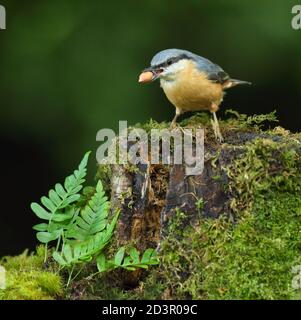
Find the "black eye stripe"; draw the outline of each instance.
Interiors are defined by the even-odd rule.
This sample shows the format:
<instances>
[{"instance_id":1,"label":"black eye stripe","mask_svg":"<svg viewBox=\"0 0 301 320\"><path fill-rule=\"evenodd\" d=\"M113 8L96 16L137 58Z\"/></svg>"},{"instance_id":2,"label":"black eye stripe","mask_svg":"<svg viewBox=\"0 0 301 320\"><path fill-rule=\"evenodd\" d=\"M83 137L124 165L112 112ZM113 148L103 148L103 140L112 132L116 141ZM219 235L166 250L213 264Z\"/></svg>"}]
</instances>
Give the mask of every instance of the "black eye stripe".
<instances>
[{"instance_id":1,"label":"black eye stripe","mask_svg":"<svg viewBox=\"0 0 301 320\"><path fill-rule=\"evenodd\" d=\"M169 66L172 64L173 64L183 59L190 59L190 60L193 58L186 56L188 55L182 54L184 55L176 56L178 57L169 58L166 62L159 64L155 66L153 67L155 68L159 68L157 69Z\"/></svg>"}]
</instances>

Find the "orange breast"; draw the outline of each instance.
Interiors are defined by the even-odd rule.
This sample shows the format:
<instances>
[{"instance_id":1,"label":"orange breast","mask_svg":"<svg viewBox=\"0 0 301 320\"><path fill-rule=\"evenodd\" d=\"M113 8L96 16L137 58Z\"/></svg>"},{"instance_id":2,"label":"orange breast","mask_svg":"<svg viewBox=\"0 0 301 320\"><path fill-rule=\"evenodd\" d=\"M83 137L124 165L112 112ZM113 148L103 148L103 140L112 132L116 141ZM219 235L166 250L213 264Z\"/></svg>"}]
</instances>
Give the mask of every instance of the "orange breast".
<instances>
[{"instance_id":1,"label":"orange breast","mask_svg":"<svg viewBox=\"0 0 301 320\"><path fill-rule=\"evenodd\" d=\"M185 68L177 73L174 81L167 81L161 80L161 85L167 97L172 104L184 112L189 111L206 110L210 110L212 103L219 105L223 98L223 90L221 85L208 80L205 73L200 73L196 68L193 61L187 60L187 64Z\"/></svg>"}]
</instances>

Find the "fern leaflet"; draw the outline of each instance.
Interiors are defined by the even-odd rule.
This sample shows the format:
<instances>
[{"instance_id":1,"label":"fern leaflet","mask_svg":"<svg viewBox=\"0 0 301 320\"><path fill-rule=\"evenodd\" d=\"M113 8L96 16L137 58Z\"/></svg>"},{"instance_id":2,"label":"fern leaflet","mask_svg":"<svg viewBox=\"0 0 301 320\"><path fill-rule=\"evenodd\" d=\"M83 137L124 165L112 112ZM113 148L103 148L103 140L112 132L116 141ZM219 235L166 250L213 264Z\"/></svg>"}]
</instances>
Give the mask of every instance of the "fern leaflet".
<instances>
[{"instance_id":1,"label":"fern leaflet","mask_svg":"<svg viewBox=\"0 0 301 320\"><path fill-rule=\"evenodd\" d=\"M61 265L65 267L69 267L75 264L90 261L92 260L93 256L102 251L111 239L118 219L119 213L116 213L114 217L110 223L108 223L103 231L99 232L92 236L90 235L88 240L79 242L80 243L72 242L70 245L69 243L64 246L61 253L55 251L53 254L53 258Z\"/></svg>"},{"instance_id":2,"label":"fern leaflet","mask_svg":"<svg viewBox=\"0 0 301 320\"><path fill-rule=\"evenodd\" d=\"M31 203L31 209L40 219L48 221L48 223L44 223L34 226L34 228L37 232L37 237L40 242L45 243L58 239L62 235L65 224L73 218L75 214L74 207L68 207L80 198L80 194L78 193L82 188L82 184L84 183L87 170L86 168L90 152L87 152L76 171L71 175L65 179L64 186L60 184L56 184L54 190L52 188L49 192L48 197L45 196L41 198L42 205L35 203Z\"/></svg>"},{"instance_id":3,"label":"fern leaflet","mask_svg":"<svg viewBox=\"0 0 301 320\"><path fill-rule=\"evenodd\" d=\"M107 221L109 209L109 202L105 194L101 180L97 184L95 193L88 203L81 211L80 215L78 215L74 223L68 229L66 233L66 238L72 238L83 241L96 234L100 232L106 228L108 221Z\"/></svg>"}]
</instances>

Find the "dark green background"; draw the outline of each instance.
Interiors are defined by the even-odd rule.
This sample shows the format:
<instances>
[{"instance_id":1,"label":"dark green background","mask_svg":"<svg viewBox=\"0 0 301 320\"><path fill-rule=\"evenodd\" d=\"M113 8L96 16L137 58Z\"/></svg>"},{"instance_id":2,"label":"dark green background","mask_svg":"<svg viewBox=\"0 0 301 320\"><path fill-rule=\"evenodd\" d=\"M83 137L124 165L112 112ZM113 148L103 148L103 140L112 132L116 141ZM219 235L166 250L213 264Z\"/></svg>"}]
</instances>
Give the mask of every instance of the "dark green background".
<instances>
[{"instance_id":1,"label":"dark green background","mask_svg":"<svg viewBox=\"0 0 301 320\"><path fill-rule=\"evenodd\" d=\"M34 244L34 233L30 228L36 221L29 208L30 202L39 199L55 182L60 181L73 170L86 150L93 150L93 156L90 165L90 182L95 171L95 154L98 144L95 140L96 132L103 127L117 129L119 120L128 120L129 124L146 121L151 118L161 121L171 119L175 110L163 95L158 82L145 86L138 85L137 80L140 71L147 66L154 53L167 48L184 48L204 56L221 65L232 77L253 82L253 87L234 88L227 96L223 104L223 109L232 108L248 114L270 112L276 109L282 125L294 131L300 130L301 105L301 32L291 28L291 9L298 1L283 0L265 1L220 0L202 1L191 0L181 1L86 1L64 0L40 1L0 0L7 10L7 30L0 32L0 91L1 103L0 126L2 187L1 198L0 254L16 253Z\"/></svg>"}]
</instances>

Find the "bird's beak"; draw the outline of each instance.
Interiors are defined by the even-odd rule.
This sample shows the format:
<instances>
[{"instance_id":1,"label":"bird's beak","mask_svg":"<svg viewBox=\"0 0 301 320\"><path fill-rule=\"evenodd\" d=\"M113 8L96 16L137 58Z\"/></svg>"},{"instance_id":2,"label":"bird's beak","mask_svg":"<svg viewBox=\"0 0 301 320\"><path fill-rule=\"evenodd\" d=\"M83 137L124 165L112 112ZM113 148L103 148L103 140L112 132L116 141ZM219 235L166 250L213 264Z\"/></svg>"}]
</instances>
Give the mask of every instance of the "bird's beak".
<instances>
[{"instance_id":1,"label":"bird's beak","mask_svg":"<svg viewBox=\"0 0 301 320\"><path fill-rule=\"evenodd\" d=\"M160 74L164 71L163 70L162 68L157 69L152 67L146 69L140 74L138 82L141 83L148 83L154 81L159 78Z\"/></svg>"}]
</instances>

